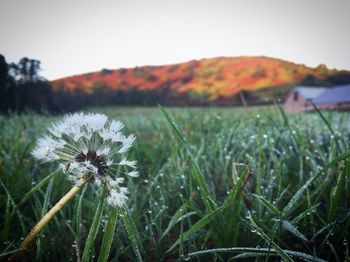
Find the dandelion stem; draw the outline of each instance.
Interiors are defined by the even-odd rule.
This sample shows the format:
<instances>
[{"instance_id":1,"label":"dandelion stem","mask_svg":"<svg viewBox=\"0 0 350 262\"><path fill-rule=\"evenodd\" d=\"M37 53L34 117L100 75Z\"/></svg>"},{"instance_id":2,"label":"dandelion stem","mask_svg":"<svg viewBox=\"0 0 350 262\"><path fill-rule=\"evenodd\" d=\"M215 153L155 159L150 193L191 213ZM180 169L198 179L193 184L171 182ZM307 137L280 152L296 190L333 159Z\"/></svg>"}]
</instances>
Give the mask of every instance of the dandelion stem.
<instances>
[{"instance_id":1,"label":"dandelion stem","mask_svg":"<svg viewBox=\"0 0 350 262\"><path fill-rule=\"evenodd\" d=\"M70 191L59 200L43 217L33 228L29 234L27 236L22 242L20 245L20 247L19 251L14 254L14 255L10 257L8 261L17 261L22 253L24 252L35 239L40 232L47 223L54 217L56 213L60 211L66 203L70 201L80 189L82 185L86 183L88 181L89 177L88 178L84 178L79 181L81 182L72 187Z\"/></svg>"}]
</instances>

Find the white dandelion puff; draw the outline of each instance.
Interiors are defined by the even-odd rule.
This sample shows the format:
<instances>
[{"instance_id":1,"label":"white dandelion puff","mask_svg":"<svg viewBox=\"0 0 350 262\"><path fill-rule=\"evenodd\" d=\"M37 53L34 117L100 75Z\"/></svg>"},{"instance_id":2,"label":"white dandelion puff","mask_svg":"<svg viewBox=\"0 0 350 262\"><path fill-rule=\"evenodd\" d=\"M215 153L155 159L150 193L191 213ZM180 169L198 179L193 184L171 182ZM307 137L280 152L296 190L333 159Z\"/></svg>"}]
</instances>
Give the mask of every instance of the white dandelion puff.
<instances>
[{"instance_id":1,"label":"white dandelion puff","mask_svg":"<svg viewBox=\"0 0 350 262\"><path fill-rule=\"evenodd\" d=\"M96 152L97 156L108 155L111 149L110 147L103 147L105 148L98 149Z\"/></svg>"},{"instance_id":2,"label":"white dandelion puff","mask_svg":"<svg viewBox=\"0 0 350 262\"><path fill-rule=\"evenodd\" d=\"M139 176L139 172L135 170L132 171L127 174L127 175L131 177L138 177Z\"/></svg>"},{"instance_id":3,"label":"white dandelion puff","mask_svg":"<svg viewBox=\"0 0 350 262\"><path fill-rule=\"evenodd\" d=\"M133 160L133 161L128 160L125 158L123 158L122 161L119 162L119 165L124 165L134 168L136 167L137 162Z\"/></svg>"},{"instance_id":4,"label":"white dandelion puff","mask_svg":"<svg viewBox=\"0 0 350 262\"><path fill-rule=\"evenodd\" d=\"M110 125L110 129L117 133L124 127L124 124L120 121L118 121L112 120Z\"/></svg>"},{"instance_id":5,"label":"white dandelion puff","mask_svg":"<svg viewBox=\"0 0 350 262\"><path fill-rule=\"evenodd\" d=\"M106 123L108 119L106 115L100 114L91 114L91 113L89 114L84 116L83 118L84 120L84 124L88 126L89 127L91 131L96 131L104 129Z\"/></svg>"},{"instance_id":6,"label":"white dandelion puff","mask_svg":"<svg viewBox=\"0 0 350 262\"><path fill-rule=\"evenodd\" d=\"M109 196L107 198L107 203L115 207L125 207L127 199L128 199L127 195L128 191L127 188L123 187L120 187L119 190L112 189L110 192Z\"/></svg>"},{"instance_id":7,"label":"white dandelion puff","mask_svg":"<svg viewBox=\"0 0 350 262\"><path fill-rule=\"evenodd\" d=\"M113 164L113 160L109 159L107 159L106 164L107 166L111 166Z\"/></svg>"},{"instance_id":8,"label":"white dandelion puff","mask_svg":"<svg viewBox=\"0 0 350 262\"><path fill-rule=\"evenodd\" d=\"M129 135L129 136L125 138L121 141L123 145L122 146L119 151L119 153L124 153L128 151L132 146L134 141L135 141L136 137L133 135Z\"/></svg>"},{"instance_id":9,"label":"white dandelion puff","mask_svg":"<svg viewBox=\"0 0 350 262\"><path fill-rule=\"evenodd\" d=\"M125 179L123 177L119 177L114 180L110 180L109 182L109 186L114 187L118 186L123 183L124 183Z\"/></svg>"},{"instance_id":10,"label":"white dandelion puff","mask_svg":"<svg viewBox=\"0 0 350 262\"><path fill-rule=\"evenodd\" d=\"M66 115L62 120L55 123L49 127L45 135L39 138L35 147L32 153L33 157L42 162L57 162L59 167L68 177L72 181L77 185L84 179L93 182L98 186L106 186L108 193L106 202L116 207L125 207L128 197L128 193L127 188L122 186L125 181L123 176L138 177L138 172L136 168L137 161L127 159L126 154L132 146L135 139L135 135L124 136L121 131L124 125L121 121L113 120L109 121L106 115L100 114L92 114L77 113ZM122 172L114 172L124 165Z\"/></svg>"},{"instance_id":11,"label":"white dandelion puff","mask_svg":"<svg viewBox=\"0 0 350 262\"><path fill-rule=\"evenodd\" d=\"M56 160L59 158L55 151L64 147L65 143L65 141L57 141L48 135L44 135L44 136L39 138L38 141L37 145L33 151L32 154L33 157L43 162L47 162L49 161Z\"/></svg>"}]
</instances>

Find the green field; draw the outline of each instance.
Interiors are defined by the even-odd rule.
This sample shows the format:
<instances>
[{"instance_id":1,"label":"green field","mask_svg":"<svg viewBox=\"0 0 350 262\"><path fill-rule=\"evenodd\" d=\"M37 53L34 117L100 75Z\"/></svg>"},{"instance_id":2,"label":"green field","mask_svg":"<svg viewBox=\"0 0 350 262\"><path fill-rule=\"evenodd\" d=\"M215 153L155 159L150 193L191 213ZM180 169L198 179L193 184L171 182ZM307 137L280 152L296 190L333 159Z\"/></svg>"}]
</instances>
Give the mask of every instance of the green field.
<instances>
[{"instance_id":1,"label":"green field","mask_svg":"<svg viewBox=\"0 0 350 262\"><path fill-rule=\"evenodd\" d=\"M166 109L174 122L170 120L157 108L115 108L93 109L84 111L103 112L112 118L122 120L125 124L125 133L134 133L137 139L129 158L137 160L140 177L129 179L128 186L131 193L126 216L134 222L135 228L125 222L125 217L119 216L108 261L137 261L139 252L144 261L172 261L177 260L210 261L228 261L233 258L244 261L349 261L350 233L350 114L345 112L308 113L296 115L285 115L276 107L256 107L247 112L238 108L176 108ZM60 118L26 114L0 117L0 261L19 246L20 242L47 211L73 186L62 173L55 173L49 179L43 180L57 168L54 163L40 164L31 157L30 153L38 136L53 121ZM98 201L99 191L95 185L87 185L72 201L67 204L43 230L36 242L25 255L26 261L80 261ZM105 205L93 251L97 260L111 207Z\"/></svg>"}]
</instances>

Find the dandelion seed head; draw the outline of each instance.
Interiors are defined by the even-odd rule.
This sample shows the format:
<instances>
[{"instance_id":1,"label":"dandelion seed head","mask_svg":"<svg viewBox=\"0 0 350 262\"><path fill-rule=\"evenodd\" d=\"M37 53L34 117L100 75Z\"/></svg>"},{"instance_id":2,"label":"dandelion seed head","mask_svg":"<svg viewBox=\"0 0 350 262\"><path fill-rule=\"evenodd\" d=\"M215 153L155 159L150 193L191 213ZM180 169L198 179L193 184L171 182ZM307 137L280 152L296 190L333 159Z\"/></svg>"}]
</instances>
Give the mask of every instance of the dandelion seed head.
<instances>
[{"instance_id":1,"label":"dandelion seed head","mask_svg":"<svg viewBox=\"0 0 350 262\"><path fill-rule=\"evenodd\" d=\"M125 165L131 167L135 167L137 162L135 161L130 161L125 158L123 158L122 161L119 162L119 165Z\"/></svg>"},{"instance_id":2,"label":"dandelion seed head","mask_svg":"<svg viewBox=\"0 0 350 262\"><path fill-rule=\"evenodd\" d=\"M121 121L113 120L109 121L106 115L100 114L92 114L77 113L67 115L61 120L51 125L45 134L39 138L32 154L34 158L42 162L57 162L59 169L63 171L72 182L79 185L85 178L99 186L106 186L108 193L106 202L115 207L125 207L128 197L128 189L122 185L125 181L123 176L136 177L140 174L136 169L137 162L132 160L128 160L127 153L132 146L136 138L133 134L126 136L121 132L124 125Z\"/></svg>"},{"instance_id":3,"label":"dandelion seed head","mask_svg":"<svg viewBox=\"0 0 350 262\"><path fill-rule=\"evenodd\" d=\"M139 176L139 172L134 170L130 172L129 171L128 176L133 177L138 177Z\"/></svg>"},{"instance_id":4,"label":"dandelion seed head","mask_svg":"<svg viewBox=\"0 0 350 262\"><path fill-rule=\"evenodd\" d=\"M125 207L128 198L127 195L128 191L127 190L125 187L121 187L119 191L118 191L114 189L111 190L108 197L107 198L107 203L111 205L111 206L120 207Z\"/></svg>"},{"instance_id":5,"label":"dandelion seed head","mask_svg":"<svg viewBox=\"0 0 350 262\"><path fill-rule=\"evenodd\" d=\"M126 138L124 137L121 142L123 143L123 145L119 151L119 153L126 153L131 147L136 138L134 135L130 135Z\"/></svg>"}]
</instances>

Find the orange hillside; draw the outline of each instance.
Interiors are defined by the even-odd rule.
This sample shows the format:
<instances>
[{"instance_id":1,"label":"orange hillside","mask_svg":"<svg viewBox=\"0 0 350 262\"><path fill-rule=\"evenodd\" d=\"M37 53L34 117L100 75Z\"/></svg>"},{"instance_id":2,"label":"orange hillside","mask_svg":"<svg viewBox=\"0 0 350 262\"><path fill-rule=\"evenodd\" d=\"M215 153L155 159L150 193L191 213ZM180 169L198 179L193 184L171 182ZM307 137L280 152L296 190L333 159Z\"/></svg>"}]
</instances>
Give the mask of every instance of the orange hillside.
<instances>
[{"instance_id":1,"label":"orange hillside","mask_svg":"<svg viewBox=\"0 0 350 262\"><path fill-rule=\"evenodd\" d=\"M254 90L297 83L310 76L320 79L324 78L331 72L326 67L326 71L307 67L306 66L268 57L221 57L209 59L195 60L184 63L160 66L146 66L124 69L125 68L113 70L105 69L100 71L74 76L64 78L53 81L53 84L56 89L62 89L72 91L79 89L84 92L89 93L96 89L102 88L106 91L111 90L127 90L131 89L146 90L155 90L167 88L175 92L181 93L190 92L196 94L205 94L211 99L215 99L219 97L228 97L234 95L240 90Z\"/></svg>"}]
</instances>

